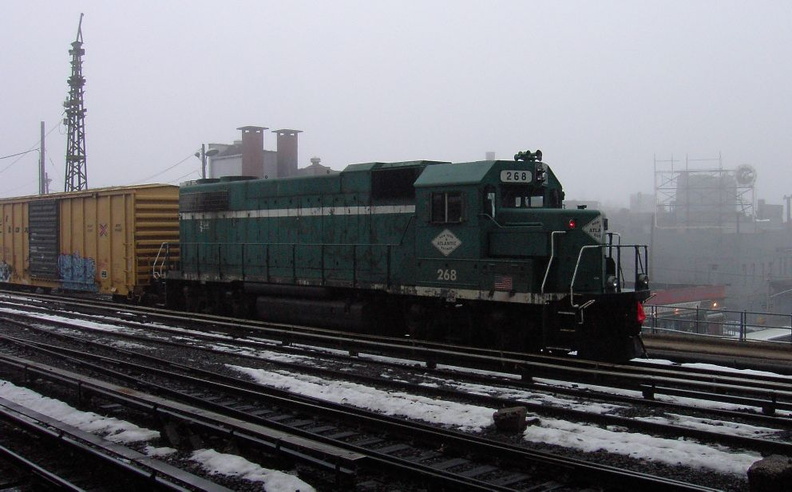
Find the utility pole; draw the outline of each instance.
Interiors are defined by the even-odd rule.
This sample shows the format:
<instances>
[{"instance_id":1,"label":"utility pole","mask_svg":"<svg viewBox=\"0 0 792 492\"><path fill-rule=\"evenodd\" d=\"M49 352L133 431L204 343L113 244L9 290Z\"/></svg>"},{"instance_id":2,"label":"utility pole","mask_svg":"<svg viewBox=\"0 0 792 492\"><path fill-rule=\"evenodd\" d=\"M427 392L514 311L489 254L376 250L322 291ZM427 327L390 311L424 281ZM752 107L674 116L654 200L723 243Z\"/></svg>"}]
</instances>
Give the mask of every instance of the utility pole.
<instances>
[{"instance_id":1,"label":"utility pole","mask_svg":"<svg viewBox=\"0 0 792 492\"><path fill-rule=\"evenodd\" d=\"M42 195L47 193L46 185L45 158L45 125L44 121L40 121L40 140L39 181L39 194Z\"/></svg>"},{"instance_id":2,"label":"utility pole","mask_svg":"<svg viewBox=\"0 0 792 492\"><path fill-rule=\"evenodd\" d=\"M72 71L68 83L70 89L68 98L64 104L65 112L64 122L67 127L67 139L65 185L65 191L76 191L87 189L87 177L85 143L85 133L84 120L85 112L83 99L85 79L82 74L82 57L86 51L82 48L83 41L81 29L83 15L81 13L76 40L71 44L72 48L69 52L72 57L71 65Z\"/></svg>"}]
</instances>

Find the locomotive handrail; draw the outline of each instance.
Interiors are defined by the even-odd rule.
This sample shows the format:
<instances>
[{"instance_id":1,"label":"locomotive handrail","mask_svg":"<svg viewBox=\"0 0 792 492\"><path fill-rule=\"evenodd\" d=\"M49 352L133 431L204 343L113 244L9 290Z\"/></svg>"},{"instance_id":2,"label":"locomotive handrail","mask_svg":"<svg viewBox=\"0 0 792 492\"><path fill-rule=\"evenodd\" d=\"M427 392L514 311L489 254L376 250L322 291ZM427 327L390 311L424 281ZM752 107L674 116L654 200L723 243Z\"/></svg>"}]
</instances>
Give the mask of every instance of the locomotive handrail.
<instances>
[{"instance_id":1,"label":"locomotive handrail","mask_svg":"<svg viewBox=\"0 0 792 492\"><path fill-rule=\"evenodd\" d=\"M571 307L578 308L581 306L574 303L574 286L578 270L585 249L602 248L609 247L609 245L603 244L598 245L585 245L581 247L570 284L570 299ZM584 304L584 308L591 304L593 300Z\"/></svg>"},{"instance_id":2,"label":"locomotive handrail","mask_svg":"<svg viewBox=\"0 0 792 492\"><path fill-rule=\"evenodd\" d=\"M615 246L617 251L616 266L615 264L617 278L620 286L624 281L624 277L623 270L621 266L621 234L617 232L607 232L608 242L608 257L612 258L613 254L613 246L614 248L613 240L615 236L617 238L617 242Z\"/></svg>"},{"instance_id":3,"label":"locomotive handrail","mask_svg":"<svg viewBox=\"0 0 792 492\"><path fill-rule=\"evenodd\" d=\"M614 245L610 242L605 244L589 245L582 246L579 252L570 284L570 301L573 307L578 308L579 306L574 303L574 287L578 271L584 251L588 249L602 248L617 249L617 272L621 272L621 248L633 248L635 252L635 262L636 278L639 274L638 267L641 266L641 273L645 273L643 261L641 261L640 248L646 248L646 245L634 244L620 244ZM622 282L620 277L617 277L617 289L621 291Z\"/></svg>"},{"instance_id":4,"label":"locomotive handrail","mask_svg":"<svg viewBox=\"0 0 792 492\"><path fill-rule=\"evenodd\" d=\"M552 231L550 239L551 239L551 255L542 281L540 293L543 294L545 293L545 287L551 266L555 257L555 238L554 240L556 234L566 234L566 231ZM573 279L574 282L574 276Z\"/></svg>"},{"instance_id":5,"label":"locomotive handrail","mask_svg":"<svg viewBox=\"0 0 792 492\"><path fill-rule=\"evenodd\" d=\"M607 234L608 238L609 256L612 256L612 247L614 246L613 242L613 238L615 237L619 240L618 241L616 245L617 248L621 246L621 234L616 232L608 232Z\"/></svg>"}]
</instances>

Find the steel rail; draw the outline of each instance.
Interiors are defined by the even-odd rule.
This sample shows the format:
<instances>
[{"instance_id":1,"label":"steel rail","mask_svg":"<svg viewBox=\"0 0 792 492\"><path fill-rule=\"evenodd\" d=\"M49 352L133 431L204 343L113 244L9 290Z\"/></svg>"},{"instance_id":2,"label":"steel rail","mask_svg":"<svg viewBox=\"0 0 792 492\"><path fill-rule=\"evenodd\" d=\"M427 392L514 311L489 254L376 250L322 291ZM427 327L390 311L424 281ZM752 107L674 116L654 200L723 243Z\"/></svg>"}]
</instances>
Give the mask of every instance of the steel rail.
<instances>
[{"instance_id":1,"label":"steel rail","mask_svg":"<svg viewBox=\"0 0 792 492\"><path fill-rule=\"evenodd\" d=\"M773 378L769 380L753 377L746 382L746 376L712 374L695 370L690 374L664 367L643 367L537 356L527 359L521 354L506 354L491 356L461 352L461 347L442 349L429 348L411 343L401 344L391 339L384 342L350 338L333 333L298 333L280 328L266 330L261 336L277 336L283 344L294 343L316 344L336 349L342 347L352 353L381 353L418 360L426 360L430 368L440 363L504 372L530 377L562 378L566 380L601 385L609 385L619 388L640 391L646 399L652 399L659 394L690 397L759 407L767 414L772 414L777 410L792 410L792 380ZM262 329L257 327L246 329L227 321L210 321L214 325L224 326L237 337L245 333L258 335ZM164 319L185 319L168 313Z\"/></svg>"},{"instance_id":2,"label":"steel rail","mask_svg":"<svg viewBox=\"0 0 792 492\"><path fill-rule=\"evenodd\" d=\"M148 408L163 416L176 417L189 422L191 426L204 426L211 425L216 432L232 435L236 439L246 439L244 429L256 423L238 424L235 417L228 415L228 408L159 386L146 384L152 389L171 396L177 396L203 407L211 407L224 411L225 415L217 414L216 423L207 424L207 410L196 408L191 414L187 412L185 404L158 397L153 397L129 388L125 388L36 363L28 363L20 359L15 362L22 364L24 371L36 373L37 377L51 378L78 388L83 395L91 393L120 403ZM478 490L482 491L501 490L505 491L513 489L466 478L444 470L438 470L409 460L396 458L353 445L344 445L339 443L338 449L347 448L344 453L354 457L356 467L366 466L380 472L386 467L393 473L407 473L411 476L423 476L426 481L456 490ZM281 425L244 415L248 421L258 420L274 429L268 432L276 432L280 437L279 446L287 447L291 441L313 438L317 446L329 447L338 441L327 439ZM15 358L0 356L0 363L8 361L14 362ZM280 399L280 403L288 403L288 396ZM99 366L91 365L91 369L98 370ZM403 426L406 430L410 426Z\"/></svg>"},{"instance_id":3,"label":"steel rail","mask_svg":"<svg viewBox=\"0 0 792 492\"><path fill-rule=\"evenodd\" d=\"M792 455L792 444L766 439L730 435L676 425L642 421L638 419L547 406L529 401L486 396L439 388L429 388L415 384L379 378L308 365L277 360L268 360L269 364L323 377L349 380L372 386L386 387L425 394L431 397L462 398L494 408L509 407L519 405L537 414L549 414L565 418L635 429L645 432L691 438L754 450L765 453ZM783 429L792 428L792 419L721 409L699 409L691 406L605 393L593 392L585 388L567 388L519 380L506 380L502 377L435 369L436 376L446 374L451 381L469 380L481 384L506 384L527 390L566 394L581 398L620 402L638 405L650 405L667 411L692 412L706 415L709 419L713 416L762 425L779 426ZM94 342L70 335L58 335L42 329L50 337L56 336L69 343L90 344L97 348L102 347L101 342ZM151 337L114 332L113 336L142 342L152 342ZM157 363L158 359L129 350L113 349L117 352ZM190 349L220 355L230 355L226 352L190 343ZM260 346L245 344L251 347L305 354L305 352L287 347ZM406 365L372 360L368 363L406 370ZM234 357L257 363L261 362L260 357L244 354L233 354ZM152 343L181 347L184 342L156 339ZM321 356L334 360L348 362L350 357L329 353ZM29 330L37 330L32 325Z\"/></svg>"},{"instance_id":4,"label":"steel rail","mask_svg":"<svg viewBox=\"0 0 792 492\"><path fill-rule=\"evenodd\" d=\"M231 492L227 488L118 444L106 440L96 435L85 432L0 397L0 418L36 435L48 437L73 450L109 465L121 472L145 483L147 487L185 492L199 490L210 492Z\"/></svg>"},{"instance_id":5,"label":"steel rail","mask_svg":"<svg viewBox=\"0 0 792 492\"><path fill-rule=\"evenodd\" d=\"M320 466L341 476L351 476L363 456L345 450L312 440L255 425L195 407L92 378L54 367L13 356L0 354L0 364L18 369L28 379L31 375L63 384L76 389L81 396L92 394L144 412L162 417L165 421L172 420L202 427L208 431L243 441L306 463ZM69 359L71 362L124 379L135 381L135 377L75 359ZM52 351L50 355L65 357ZM166 393L172 391L162 388ZM32 344L28 348L36 348Z\"/></svg>"},{"instance_id":6,"label":"steel rail","mask_svg":"<svg viewBox=\"0 0 792 492\"><path fill-rule=\"evenodd\" d=\"M94 299L68 298L68 307L96 309L102 307L115 312L118 317L127 314L158 317L163 321L195 324L199 322L216 329L226 329L236 337L248 331L252 334L257 334L263 337L269 337L284 343L312 343L333 348L342 348L350 343L350 351L378 353L393 347L403 347L402 356L412 356L416 360L432 364L431 351L435 349L458 352L475 362L481 358L484 368L490 368L495 363L502 361L503 370L512 369L514 374L522 374L521 367L514 367L515 359L528 367L533 363L557 364L566 368L621 368L626 364L613 364L574 358L532 353L522 353L465 346L458 346L422 340L394 338L358 333L346 333L321 328L241 319L231 319L227 317L197 313L176 313L172 311L135 305L123 305ZM660 376L672 374L676 377L697 377L704 379L714 374L743 378L730 372L688 367L658 366L632 363L626 365L635 373ZM754 386L764 380L792 385L792 378L777 376L765 376L753 374L751 379ZM67 301L61 296L38 294L25 294L25 298L41 299L53 302L57 305L66 305ZM51 313L52 303L40 309ZM358 351L355 344L362 344ZM5 301L0 296L0 304ZM18 306L27 309L31 306Z\"/></svg>"},{"instance_id":7,"label":"steel rail","mask_svg":"<svg viewBox=\"0 0 792 492\"><path fill-rule=\"evenodd\" d=\"M566 418L628 428L635 428L645 432L691 438L733 446L738 446L766 453L792 455L792 443L752 437L738 436L675 425L644 421L630 417L624 417L557 407L549 408L545 405L528 401L495 397L404 382L361 375L353 375L346 371L333 370L280 361L268 361L270 363L297 371L359 382L373 386L385 386L403 391L418 392L434 397L453 398L462 398L494 408L501 408L520 405L534 413L560 415ZM237 385L256 391L260 386L209 371L197 369L191 366L170 362L170 367L177 368L187 373L198 373L203 380L213 380L230 385ZM792 428L792 420L779 418L746 418L744 412L726 411L722 414L729 417L756 421L763 424L780 424L782 428ZM149 355L122 349L113 349L117 352L152 363L163 364L161 359ZM660 406L681 411L689 411L695 408L689 406L668 404ZM64 339L77 343L99 345L95 342L90 342L67 335L63 335ZM460 377L473 376L456 373L453 379L459 383ZM574 395L592 397L591 393L579 391ZM257 357L236 355L252 361L260 361ZM211 352L211 349L191 346L191 349ZM645 400L629 399L631 403L646 403ZM707 410L700 411L709 414L722 412ZM155 343L170 343L156 340Z\"/></svg>"},{"instance_id":8,"label":"steel rail","mask_svg":"<svg viewBox=\"0 0 792 492\"><path fill-rule=\"evenodd\" d=\"M85 489L58 475L48 470L36 463L28 459L24 456L4 446L0 446L0 457L20 469L25 471L24 473L35 477L40 481L49 486L58 490L81 492L85 491Z\"/></svg>"},{"instance_id":9,"label":"steel rail","mask_svg":"<svg viewBox=\"0 0 792 492\"><path fill-rule=\"evenodd\" d=\"M576 475L595 477L601 482L622 487L642 487L651 490L712 490L707 488L632 472L561 458L543 453L539 453L450 431L440 430L433 427L416 424L407 424L399 419L380 416L340 405L329 404L304 397L295 400L285 392L267 390L264 393L260 387L254 396L277 401L280 406L286 404L298 407L313 414L318 412L350 416L359 422L367 421L381 429L384 424L393 427L390 431L433 442L442 442L446 446L453 446L484 456L498 456L503 460L524 462L528 461L540 463L544 466L553 466L575 471ZM464 480L452 474L446 478L446 472L425 468L422 473L430 474L434 480L441 477L447 480L450 478L455 485L478 490L500 490L501 488L474 480ZM402 459L379 455L368 450L369 459L376 461L378 465L403 468L408 465L415 473L422 470L416 464ZM228 391L232 389L222 383L217 383L216 391ZM203 382L205 377L181 376L182 379L190 379L196 382ZM237 392L249 393L253 390L236 389ZM81 390L86 392L88 384L82 383ZM157 391L172 392L174 391L158 387ZM163 370L170 377L174 376L172 371ZM144 370L138 363L135 367L139 371ZM357 447L353 447L357 452L364 452ZM100 383L90 382L91 387ZM126 389L125 396L130 392Z\"/></svg>"},{"instance_id":10,"label":"steel rail","mask_svg":"<svg viewBox=\"0 0 792 492\"><path fill-rule=\"evenodd\" d=\"M739 375L710 373L700 370L687 372L666 367L624 365L536 356L527 357L523 354L507 353L484 355L469 352L463 347L438 348L412 342L400 343L392 339L370 341L330 332L297 333L290 325L281 325L276 328L242 327L236 322L212 320L211 324L226 328L237 337L246 334L253 336L274 337L284 344L302 343L347 350L351 353L365 353L384 354L424 361L431 367L441 363L516 374L526 377L562 378L571 381L611 386L624 389L640 391L649 400L660 394L701 398L716 401L757 406L770 415L777 410L792 411L792 379L750 377ZM167 314L164 319L176 319L184 321L184 317Z\"/></svg>"}]
</instances>

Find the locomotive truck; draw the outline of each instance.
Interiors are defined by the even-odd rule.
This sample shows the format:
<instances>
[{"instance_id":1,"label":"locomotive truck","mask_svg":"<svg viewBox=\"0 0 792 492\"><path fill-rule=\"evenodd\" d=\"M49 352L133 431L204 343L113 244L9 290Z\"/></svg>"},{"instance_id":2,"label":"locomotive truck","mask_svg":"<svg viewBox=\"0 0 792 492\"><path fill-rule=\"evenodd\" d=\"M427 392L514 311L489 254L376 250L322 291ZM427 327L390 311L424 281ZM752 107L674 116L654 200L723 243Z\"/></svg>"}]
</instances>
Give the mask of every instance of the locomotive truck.
<instances>
[{"instance_id":1,"label":"locomotive truck","mask_svg":"<svg viewBox=\"0 0 792 492\"><path fill-rule=\"evenodd\" d=\"M642 353L640 331L644 316L642 304L649 296L646 246L621 244L618 235L607 232L607 221L602 212L583 208L564 209L564 189L539 152L518 152L514 159L455 163L429 161L356 163L334 174L268 179L226 178L197 180L180 188L178 261L171 261L168 252L176 244L165 244L154 266L154 277L164 280L167 306L179 309L256 317L276 322L307 323L371 333L401 335L520 351L576 351L580 357L623 362Z\"/></svg>"}]
</instances>

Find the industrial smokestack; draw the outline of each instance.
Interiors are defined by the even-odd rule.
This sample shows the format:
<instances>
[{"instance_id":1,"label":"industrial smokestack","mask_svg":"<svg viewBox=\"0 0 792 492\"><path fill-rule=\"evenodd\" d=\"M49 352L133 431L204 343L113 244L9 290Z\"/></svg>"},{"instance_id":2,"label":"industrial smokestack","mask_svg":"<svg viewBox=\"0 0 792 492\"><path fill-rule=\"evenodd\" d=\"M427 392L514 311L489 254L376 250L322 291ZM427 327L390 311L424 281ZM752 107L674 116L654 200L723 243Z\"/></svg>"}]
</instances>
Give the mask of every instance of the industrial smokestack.
<instances>
[{"instance_id":1,"label":"industrial smokestack","mask_svg":"<svg viewBox=\"0 0 792 492\"><path fill-rule=\"evenodd\" d=\"M241 176L250 176L261 177L263 172L264 150L264 136L263 132L267 127L250 126L238 127L242 132L242 163Z\"/></svg>"},{"instance_id":2,"label":"industrial smokestack","mask_svg":"<svg viewBox=\"0 0 792 492\"><path fill-rule=\"evenodd\" d=\"M277 134L277 167L278 177L285 177L297 175L298 163L298 133L302 133L300 130L284 129L272 131Z\"/></svg>"}]
</instances>

